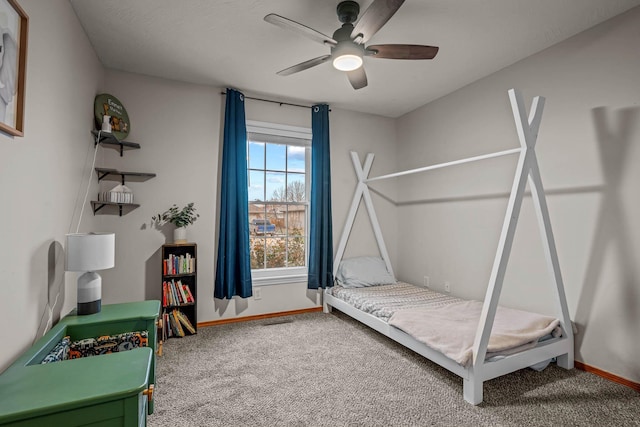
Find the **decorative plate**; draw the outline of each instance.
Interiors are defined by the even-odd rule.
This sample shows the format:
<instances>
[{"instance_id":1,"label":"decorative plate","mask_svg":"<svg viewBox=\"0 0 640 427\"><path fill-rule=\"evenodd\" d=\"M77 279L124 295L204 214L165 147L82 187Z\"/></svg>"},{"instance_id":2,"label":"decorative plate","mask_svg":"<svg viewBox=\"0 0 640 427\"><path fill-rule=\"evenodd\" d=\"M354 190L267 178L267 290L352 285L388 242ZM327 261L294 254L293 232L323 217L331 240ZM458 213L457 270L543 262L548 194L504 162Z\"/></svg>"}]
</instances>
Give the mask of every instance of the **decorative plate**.
<instances>
[{"instance_id":1,"label":"decorative plate","mask_svg":"<svg viewBox=\"0 0 640 427\"><path fill-rule=\"evenodd\" d=\"M109 115L113 135L121 141L125 139L129 133L131 124L126 110L123 105L115 96L108 94L100 94L96 96L94 104L94 109L96 124L96 129L100 131L102 124L104 115Z\"/></svg>"}]
</instances>

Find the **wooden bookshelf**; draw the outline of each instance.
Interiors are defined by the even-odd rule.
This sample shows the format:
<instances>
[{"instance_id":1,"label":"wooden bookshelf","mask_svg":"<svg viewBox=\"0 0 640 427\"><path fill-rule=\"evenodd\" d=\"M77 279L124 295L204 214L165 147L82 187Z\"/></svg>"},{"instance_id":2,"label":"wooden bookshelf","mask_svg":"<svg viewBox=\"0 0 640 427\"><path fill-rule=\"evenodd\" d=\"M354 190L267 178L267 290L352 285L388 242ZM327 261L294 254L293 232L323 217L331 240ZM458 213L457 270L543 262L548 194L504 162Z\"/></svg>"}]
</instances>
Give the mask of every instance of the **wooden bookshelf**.
<instances>
[{"instance_id":1,"label":"wooden bookshelf","mask_svg":"<svg viewBox=\"0 0 640 427\"><path fill-rule=\"evenodd\" d=\"M193 243L186 243L182 244L166 244L162 246L162 261L161 265L162 279L161 287L162 303L161 325L159 332L161 341L171 338L189 336L197 333L197 245Z\"/></svg>"}]
</instances>

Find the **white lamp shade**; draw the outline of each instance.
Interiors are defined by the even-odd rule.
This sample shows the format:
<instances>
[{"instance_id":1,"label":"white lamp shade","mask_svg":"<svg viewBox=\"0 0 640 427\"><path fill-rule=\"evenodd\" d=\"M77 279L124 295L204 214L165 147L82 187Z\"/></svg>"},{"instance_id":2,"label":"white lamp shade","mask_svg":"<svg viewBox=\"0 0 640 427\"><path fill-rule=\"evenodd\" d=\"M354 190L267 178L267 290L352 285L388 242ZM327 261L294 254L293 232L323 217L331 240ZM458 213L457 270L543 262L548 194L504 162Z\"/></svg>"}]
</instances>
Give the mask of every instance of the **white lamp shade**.
<instances>
[{"instance_id":1,"label":"white lamp shade","mask_svg":"<svg viewBox=\"0 0 640 427\"><path fill-rule=\"evenodd\" d=\"M115 266L115 233L81 233L79 234L68 234L66 247L65 270L75 272L84 272L100 270L111 268Z\"/></svg>"}]
</instances>

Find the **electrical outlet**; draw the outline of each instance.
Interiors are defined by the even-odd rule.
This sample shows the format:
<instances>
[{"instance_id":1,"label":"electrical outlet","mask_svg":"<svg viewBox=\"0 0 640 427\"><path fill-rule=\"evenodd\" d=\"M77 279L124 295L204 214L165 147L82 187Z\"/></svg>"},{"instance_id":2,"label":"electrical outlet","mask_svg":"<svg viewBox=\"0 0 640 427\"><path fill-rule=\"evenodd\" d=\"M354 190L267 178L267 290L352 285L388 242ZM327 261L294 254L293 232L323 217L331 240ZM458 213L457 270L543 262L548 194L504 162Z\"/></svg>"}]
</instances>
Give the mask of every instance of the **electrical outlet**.
<instances>
[{"instance_id":1,"label":"electrical outlet","mask_svg":"<svg viewBox=\"0 0 640 427\"><path fill-rule=\"evenodd\" d=\"M445 281L444 284L444 288L445 292L450 293L450 283L447 281Z\"/></svg>"},{"instance_id":2,"label":"electrical outlet","mask_svg":"<svg viewBox=\"0 0 640 427\"><path fill-rule=\"evenodd\" d=\"M261 292L261 288L259 287L255 287L253 290L253 296L255 300L260 300L262 297Z\"/></svg>"},{"instance_id":3,"label":"electrical outlet","mask_svg":"<svg viewBox=\"0 0 640 427\"><path fill-rule=\"evenodd\" d=\"M430 280L429 276L424 276L424 287L427 287L428 288L430 284Z\"/></svg>"}]
</instances>

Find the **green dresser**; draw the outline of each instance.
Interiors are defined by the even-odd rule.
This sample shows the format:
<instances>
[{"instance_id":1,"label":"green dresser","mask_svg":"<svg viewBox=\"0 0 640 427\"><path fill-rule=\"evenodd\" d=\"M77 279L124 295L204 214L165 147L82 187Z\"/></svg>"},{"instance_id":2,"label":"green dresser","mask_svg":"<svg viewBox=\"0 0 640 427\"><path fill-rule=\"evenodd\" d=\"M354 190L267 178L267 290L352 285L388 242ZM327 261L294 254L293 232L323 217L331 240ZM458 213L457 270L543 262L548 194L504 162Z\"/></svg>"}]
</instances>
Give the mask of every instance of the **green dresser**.
<instances>
[{"instance_id":1,"label":"green dresser","mask_svg":"<svg viewBox=\"0 0 640 427\"><path fill-rule=\"evenodd\" d=\"M98 426L145 426L147 414L153 413L153 386L155 382L155 357L157 329L156 323L160 307L160 301L145 301L131 303L104 305L101 312L92 315L76 316L74 311L65 317L7 369L0 377L0 425L25 426L80 426L89 424ZM128 351L57 362L41 365L41 360L67 334L72 340L141 330L148 330L148 347L136 348Z\"/></svg>"}]
</instances>

